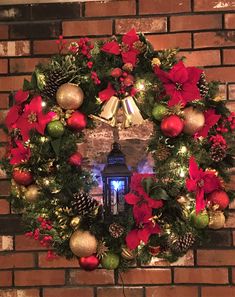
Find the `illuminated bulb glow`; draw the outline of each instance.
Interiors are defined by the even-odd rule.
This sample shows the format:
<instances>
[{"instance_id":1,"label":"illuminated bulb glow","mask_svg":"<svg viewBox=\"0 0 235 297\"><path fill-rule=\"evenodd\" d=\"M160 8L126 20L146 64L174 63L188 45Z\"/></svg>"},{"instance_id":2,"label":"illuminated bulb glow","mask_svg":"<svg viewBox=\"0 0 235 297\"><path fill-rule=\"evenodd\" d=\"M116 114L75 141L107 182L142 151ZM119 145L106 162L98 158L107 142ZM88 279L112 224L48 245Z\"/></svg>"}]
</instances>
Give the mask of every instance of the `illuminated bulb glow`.
<instances>
[{"instance_id":1,"label":"illuminated bulb glow","mask_svg":"<svg viewBox=\"0 0 235 297\"><path fill-rule=\"evenodd\" d=\"M41 105L43 106L41 107L45 107L47 105L45 101L42 101Z\"/></svg>"},{"instance_id":2,"label":"illuminated bulb glow","mask_svg":"<svg viewBox=\"0 0 235 297\"><path fill-rule=\"evenodd\" d=\"M179 151L181 154L185 154L187 151L187 147L186 146L182 146L179 150Z\"/></svg>"},{"instance_id":3,"label":"illuminated bulb glow","mask_svg":"<svg viewBox=\"0 0 235 297\"><path fill-rule=\"evenodd\" d=\"M185 178L186 173L184 169L182 168L181 167L179 174L179 176L183 178L184 176Z\"/></svg>"},{"instance_id":4,"label":"illuminated bulb glow","mask_svg":"<svg viewBox=\"0 0 235 297\"><path fill-rule=\"evenodd\" d=\"M48 140L46 137L42 136L40 139L41 142L44 143Z\"/></svg>"},{"instance_id":5,"label":"illuminated bulb glow","mask_svg":"<svg viewBox=\"0 0 235 297\"><path fill-rule=\"evenodd\" d=\"M119 190L121 186L121 182L119 181L112 181L111 184L113 187L115 191Z\"/></svg>"}]
</instances>

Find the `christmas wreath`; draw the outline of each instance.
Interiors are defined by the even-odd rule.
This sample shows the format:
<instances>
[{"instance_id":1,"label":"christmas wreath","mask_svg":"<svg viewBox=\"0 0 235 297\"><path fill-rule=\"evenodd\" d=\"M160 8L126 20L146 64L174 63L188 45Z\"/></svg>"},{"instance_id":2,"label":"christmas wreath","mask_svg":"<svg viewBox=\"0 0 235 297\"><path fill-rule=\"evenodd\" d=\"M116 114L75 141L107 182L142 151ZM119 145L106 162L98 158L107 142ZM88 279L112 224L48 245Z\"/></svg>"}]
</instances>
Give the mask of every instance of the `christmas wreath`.
<instances>
[{"instance_id":1,"label":"christmas wreath","mask_svg":"<svg viewBox=\"0 0 235 297\"><path fill-rule=\"evenodd\" d=\"M218 229L224 226L226 213L233 194L225 188L229 180L228 168L233 167L232 149L232 133L235 128L235 115L229 112L221 98L217 96L218 82L207 82L203 70L195 67L186 67L177 49L170 49L155 51L143 35L132 30L123 36L113 37L108 41L98 41L93 46L89 38L82 38L68 46L62 36L57 40L59 53L46 64L37 66L30 81L25 80L23 88L12 95L16 104L7 112L6 125L9 132L9 144L7 154L2 163L11 180L11 202L16 211L21 213L26 227L26 236L37 240L48 249L48 260L63 254L66 258L77 257L82 268L89 270L95 269L100 263L105 269L125 268L133 261L147 262L154 256L174 261L191 247L197 239L202 240L205 228ZM126 211L118 215L109 214L107 219L102 207L89 193L95 182L90 170L83 163L83 157L78 150L77 144L83 142L83 129L92 129L98 119L110 125L125 128L148 120L153 122L154 130L147 149L152 154L156 165L154 174L133 173L130 185L130 192L125 195ZM121 108L123 117L122 123L117 122L117 114Z\"/></svg>"}]
</instances>

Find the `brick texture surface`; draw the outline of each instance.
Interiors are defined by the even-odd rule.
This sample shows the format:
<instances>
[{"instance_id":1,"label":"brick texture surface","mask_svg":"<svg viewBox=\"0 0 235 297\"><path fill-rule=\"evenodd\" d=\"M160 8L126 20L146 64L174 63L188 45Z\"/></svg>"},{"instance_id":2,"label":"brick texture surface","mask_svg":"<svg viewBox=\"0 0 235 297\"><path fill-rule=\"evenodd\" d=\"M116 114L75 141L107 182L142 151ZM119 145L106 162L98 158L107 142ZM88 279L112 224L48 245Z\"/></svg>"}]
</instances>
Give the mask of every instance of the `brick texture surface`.
<instances>
[{"instance_id":1,"label":"brick texture surface","mask_svg":"<svg viewBox=\"0 0 235 297\"><path fill-rule=\"evenodd\" d=\"M2 127L7 112L11 103L8 97L11 92L21 88L24 78L28 79L36 64L47 62L50 55L58 52L56 41L59 35L63 35L67 42L76 41L79 37L88 36L94 41L101 38L108 38L115 34L123 34L133 27L138 31L143 31L156 50L181 47L179 55L187 58L186 65L204 67L208 80L220 80L220 93L230 110L235 112L235 0L113 0L111 1L91 1L80 3L63 3L24 5L12 5L0 6L0 159L5 155L7 136ZM154 258L150 263L137 268L133 267L127 272L120 274L100 268L92 272L80 270L77 259L71 261L59 257L52 261L46 261L46 249L37 241L27 238L22 234L0 234L0 297L56 297L60 296L83 297L123 297L123 280L125 297L235 297L235 202L230 207L230 216L224 229L208 233L210 241L196 250L191 250L176 262L172 263ZM152 130L151 125L147 124L143 129L133 128L120 132L120 141L124 143L124 152L133 167L143 156L143 150L146 146ZM104 125L99 125L95 130L97 138L87 134L88 145L80 149L92 159L95 147L102 152L109 150L112 139L112 129ZM10 192L10 185L5 173L0 168L0 220L10 216L12 212L7 196ZM235 190L235 174L226 188ZM101 194L100 188L94 193Z\"/></svg>"}]
</instances>

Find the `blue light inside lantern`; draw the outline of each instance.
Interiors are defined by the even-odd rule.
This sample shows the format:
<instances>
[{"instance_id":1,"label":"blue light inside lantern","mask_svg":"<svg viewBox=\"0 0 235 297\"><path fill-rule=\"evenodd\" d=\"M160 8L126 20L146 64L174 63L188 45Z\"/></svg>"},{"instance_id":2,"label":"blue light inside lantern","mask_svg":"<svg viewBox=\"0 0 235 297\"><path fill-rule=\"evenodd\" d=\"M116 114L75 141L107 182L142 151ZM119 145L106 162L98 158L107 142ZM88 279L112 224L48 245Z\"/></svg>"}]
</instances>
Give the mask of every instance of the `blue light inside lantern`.
<instances>
[{"instance_id":1,"label":"blue light inside lantern","mask_svg":"<svg viewBox=\"0 0 235 297\"><path fill-rule=\"evenodd\" d=\"M117 191L122 187L123 181L119 181L113 180L111 182L111 187L116 191Z\"/></svg>"}]
</instances>

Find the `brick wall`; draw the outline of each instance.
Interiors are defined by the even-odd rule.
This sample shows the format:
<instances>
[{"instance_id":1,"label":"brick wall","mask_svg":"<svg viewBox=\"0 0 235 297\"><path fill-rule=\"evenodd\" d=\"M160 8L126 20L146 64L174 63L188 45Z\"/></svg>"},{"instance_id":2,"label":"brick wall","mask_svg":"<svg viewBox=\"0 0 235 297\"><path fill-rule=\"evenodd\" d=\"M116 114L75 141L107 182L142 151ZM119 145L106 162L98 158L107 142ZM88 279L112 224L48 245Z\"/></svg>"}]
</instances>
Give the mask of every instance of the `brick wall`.
<instances>
[{"instance_id":1,"label":"brick wall","mask_svg":"<svg viewBox=\"0 0 235 297\"><path fill-rule=\"evenodd\" d=\"M187 65L204 66L209 79L217 79L221 81L220 92L232 110L235 110L235 1L197 0L122 0L103 3L86 3L52 4L9 6L0 6L0 125L3 121L10 103L8 97L9 91L15 90L21 87L24 78L28 78L36 63L46 61L50 55L57 51L55 40L60 33L67 39L72 40L79 36L90 36L94 39L124 33L134 25L138 31L144 31L156 49L180 46L182 50L182 54L187 57ZM122 296L122 281L116 272L99 269L93 272L85 272L79 269L76 260L70 261L60 258L52 262L45 261L45 251L33 241L18 233L19 228L14 227L15 218L6 199L9 192L9 183L1 170L0 173L0 297L54 297L66 295L72 297L112 297ZM193 251L189 251L187 255L172 265L156 258L146 267L133 268L123 275L126 296L145 297L175 297L179 296L190 297L231 297L235 295L235 205L231 207L231 215L224 229L216 232L210 231L209 236L212 240L212 244L203 246ZM128 132L124 131L119 136L124 143L126 153L132 151L132 159L138 159L141 155L141 144L138 143L139 139L146 139L146 135L139 129L133 129ZM98 132L103 141L95 144L96 154L103 151L105 147L99 147L99 143L109 145L111 131L102 127ZM3 145L8 138L0 127L0 141ZM0 146L0 158L4 153L4 146ZM11 220L6 226L6 219L11 215ZM230 186L234 188L235 177Z\"/></svg>"}]
</instances>

